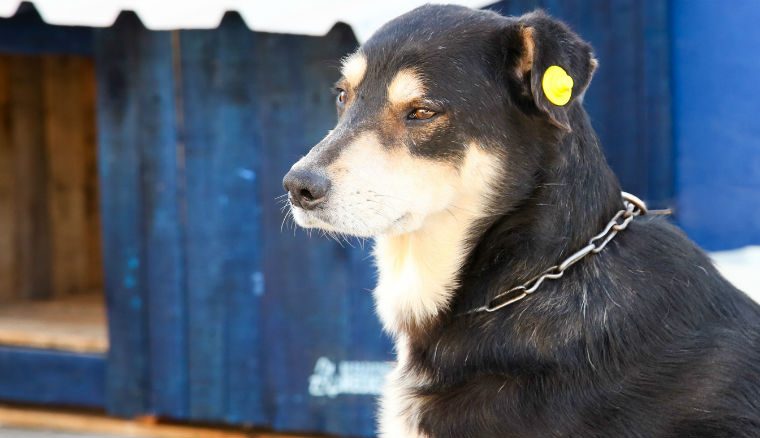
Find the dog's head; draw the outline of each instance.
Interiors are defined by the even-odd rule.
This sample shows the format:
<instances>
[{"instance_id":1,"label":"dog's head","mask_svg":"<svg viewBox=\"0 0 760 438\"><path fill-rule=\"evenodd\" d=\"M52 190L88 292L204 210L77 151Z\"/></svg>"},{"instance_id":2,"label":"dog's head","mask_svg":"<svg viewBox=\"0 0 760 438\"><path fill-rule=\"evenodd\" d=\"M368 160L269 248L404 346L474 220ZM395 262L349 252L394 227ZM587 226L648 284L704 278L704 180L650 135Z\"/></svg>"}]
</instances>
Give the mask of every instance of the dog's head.
<instances>
[{"instance_id":1,"label":"dog's head","mask_svg":"<svg viewBox=\"0 0 760 438\"><path fill-rule=\"evenodd\" d=\"M360 50L343 60L342 77L336 85L337 126L304 157L294 164L284 180L296 222L301 226L364 237L398 234L418 230L432 215L469 211L488 212L497 198L501 210L530 193L530 182L559 138L572 129L572 114L590 79L595 66L590 47L563 25L539 12L516 18L454 6L423 6L384 25ZM546 71L553 66L560 68L560 100L546 90Z\"/></svg>"}]
</instances>

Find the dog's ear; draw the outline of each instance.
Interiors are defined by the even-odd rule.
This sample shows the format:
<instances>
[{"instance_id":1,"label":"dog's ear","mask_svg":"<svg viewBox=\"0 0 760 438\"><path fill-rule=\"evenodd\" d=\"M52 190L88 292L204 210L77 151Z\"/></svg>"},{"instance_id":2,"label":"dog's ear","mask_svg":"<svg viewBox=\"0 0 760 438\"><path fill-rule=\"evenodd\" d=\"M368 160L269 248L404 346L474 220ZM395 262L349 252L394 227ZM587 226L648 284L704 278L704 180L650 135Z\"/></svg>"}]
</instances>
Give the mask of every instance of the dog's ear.
<instances>
[{"instance_id":1,"label":"dog's ear","mask_svg":"<svg viewBox=\"0 0 760 438\"><path fill-rule=\"evenodd\" d=\"M520 17L508 27L505 37L506 59L510 86L516 94L517 101L542 113L553 124L566 131L570 130L568 107L582 97L597 65L590 46L574 33L563 23L551 18L541 11L536 11Z\"/></svg>"}]
</instances>

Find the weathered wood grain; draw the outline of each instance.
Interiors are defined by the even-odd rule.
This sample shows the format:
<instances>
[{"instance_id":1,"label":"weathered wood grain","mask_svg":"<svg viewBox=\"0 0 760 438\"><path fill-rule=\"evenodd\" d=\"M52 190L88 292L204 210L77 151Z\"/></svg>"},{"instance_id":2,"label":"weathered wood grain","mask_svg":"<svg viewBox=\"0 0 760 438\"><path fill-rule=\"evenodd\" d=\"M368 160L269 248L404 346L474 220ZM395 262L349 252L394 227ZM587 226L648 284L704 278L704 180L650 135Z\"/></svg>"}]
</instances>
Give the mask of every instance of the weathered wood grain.
<instances>
[{"instance_id":1,"label":"weathered wood grain","mask_svg":"<svg viewBox=\"0 0 760 438\"><path fill-rule=\"evenodd\" d=\"M17 296L32 299L50 297L52 292L51 273L51 243L49 211L47 200L48 177L47 170L48 158L45 149L45 127L41 115L44 109L43 100L41 58L29 56L11 56L9 60L10 80L12 84L10 94L11 103L10 110L11 140L14 150L14 176L13 189L15 193L15 218L17 274Z\"/></svg>"},{"instance_id":2,"label":"weathered wood grain","mask_svg":"<svg viewBox=\"0 0 760 438\"><path fill-rule=\"evenodd\" d=\"M86 164L87 148L95 146L86 142L87 122L93 120L86 118L83 98L84 94L83 73L87 63L85 59L62 55L42 57L42 75L44 103L44 111L41 115L44 121L45 151L47 158L47 197L51 239L52 295L63 296L87 290L88 270L100 268L92 265L88 259L87 244L88 239L86 201L87 179Z\"/></svg>"},{"instance_id":3,"label":"weathered wood grain","mask_svg":"<svg viewBox=\"0 0 760 438\"><path fill-rule=\"evenodd\" d=\"M98 83L97 94L99 162L99 175L101 195L105 276L105 290L108 314L110 345L107 370L106 407L110 412L126 416L143 414L149 410L148 318L147 313L148 298L143 219L145 210L142 175L142 149L153 144L142 144L143 122L155 115L154 95L152 88L142 86L149 82L151 70L157 68L150 61L156 36L146 31L134 14L122 14L112 28L96 30L95 54Z\"/></svg>"},{"instance_id":4,"label":"weathered wood grain","mask_svg":"<svg viewBox=\"0 0 760 438\"><path fill-rule=\"evenodd\" d=\"M100 291L88 294L80 293L75 295L47 300L24 300L7 302L0 306L0 345L84 353L105 354L108 349L108 339L105 315L105 303Z\"/></svg>"},{"instance_id":5,"label":"weathered wood grain","mask_svg":"<svg viewBox=\"0 0 760 438\"><path fill-rule=\"evenodd\" d=\"M236 14L226 16L219 29L212 31L185 31L180 34L182 87L180 98L183 105L186 170L187 231L186 235L188 310L188 337L193 340L189 352L189 399L191 416L260 423L265 421L263 410L262 340L260 336L260 295L257 279L262 276L261 267L260 203L257 190L260 172L259 122L255 115L256 97L252 91L257 61L253 45L255 36Z\"/></svg>"},{"instance_id":6,"label":"weathered wood grain","mask_svg":"<svg viewBox=\"0 0 760 438\"><path fill-rule=\"evenodd\" d=\"M6 301L15 297L17 293L16 229L16 224L14 178L15 149L11 140L10 123L10 80L9 61L7 57L0 55L0 301Z\"/></svg>"}]
</instances>

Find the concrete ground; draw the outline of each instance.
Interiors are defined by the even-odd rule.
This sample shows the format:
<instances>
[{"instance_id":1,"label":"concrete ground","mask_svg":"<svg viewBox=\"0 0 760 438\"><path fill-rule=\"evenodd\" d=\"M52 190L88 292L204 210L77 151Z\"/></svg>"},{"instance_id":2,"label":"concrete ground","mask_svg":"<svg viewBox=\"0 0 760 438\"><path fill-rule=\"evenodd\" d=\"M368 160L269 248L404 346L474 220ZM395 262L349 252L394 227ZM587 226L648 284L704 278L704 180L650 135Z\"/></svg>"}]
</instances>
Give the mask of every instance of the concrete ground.
<instances>
[{"instance_id":1,"label":"concrete ground","mask_svg":"<svg viewBox=\"0 0 760 438\"><path fill-rule=\"evenodd\" d=\"M86 434L80 434L64 432L33 430L6 428L0 426L0 438L128 438L126 437L121 437L113 435L108 435L104 434L100 435Z\"/></svg>"}]
</instances>

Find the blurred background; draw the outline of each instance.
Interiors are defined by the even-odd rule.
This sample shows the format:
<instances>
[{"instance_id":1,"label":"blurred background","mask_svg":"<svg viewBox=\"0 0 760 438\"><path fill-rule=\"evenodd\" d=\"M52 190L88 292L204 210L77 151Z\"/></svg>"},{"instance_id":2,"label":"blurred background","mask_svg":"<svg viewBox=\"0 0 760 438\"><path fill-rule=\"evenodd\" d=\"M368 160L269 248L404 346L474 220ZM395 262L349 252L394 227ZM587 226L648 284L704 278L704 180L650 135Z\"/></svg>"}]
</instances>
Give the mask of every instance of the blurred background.
<instances>
[{"instance_id":1,"label":"blurred background","mask_svg":"<svg viewBox=\"0 0 760 438\"><path fill-rule=\"evenodd\" d=\"M338 243L283 226L281 178L293 162L318 141L335 122L332 85L338 77L339 59L357 48L380 24L424 1L292 1L267 2L51 0L31 3L1 0L0 17L0 426L75 429L97 435L245 437L257 430L349 436L374 436L375 398L391 365L392 349L375 316L371 294L375 276L367 248L352 242ZM755 274L760 268L760 3L754 0L509 0L496 3L474 0L457 2L516 16L539 7L564 20L593 45L600 65L584 101L623 187L658 208L674 208L673 220L712 255L724 273L746 292L760 296ZM0 427L2 438L18 433Z\"/></svg>"}]
</instances>

